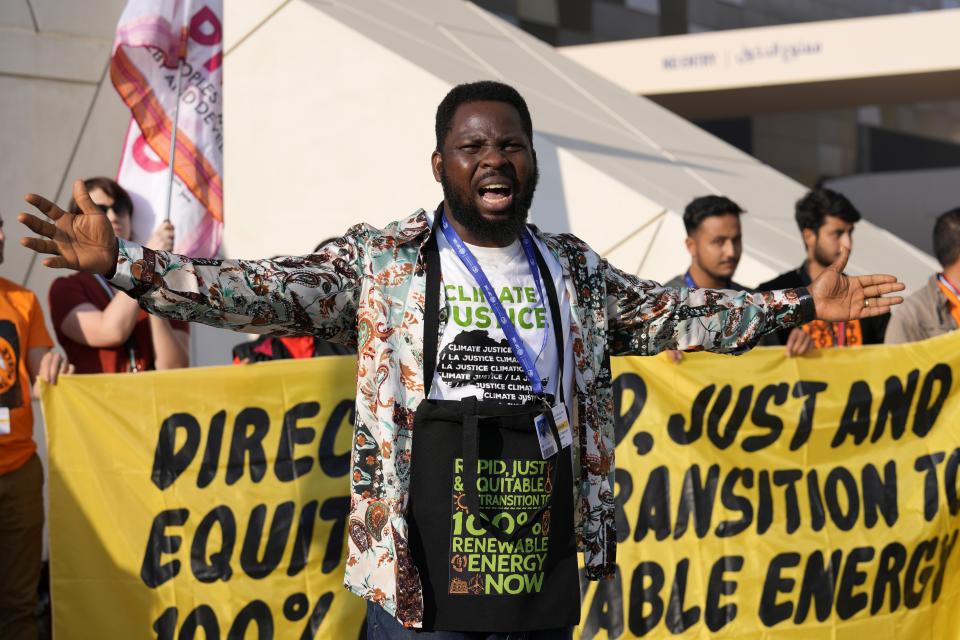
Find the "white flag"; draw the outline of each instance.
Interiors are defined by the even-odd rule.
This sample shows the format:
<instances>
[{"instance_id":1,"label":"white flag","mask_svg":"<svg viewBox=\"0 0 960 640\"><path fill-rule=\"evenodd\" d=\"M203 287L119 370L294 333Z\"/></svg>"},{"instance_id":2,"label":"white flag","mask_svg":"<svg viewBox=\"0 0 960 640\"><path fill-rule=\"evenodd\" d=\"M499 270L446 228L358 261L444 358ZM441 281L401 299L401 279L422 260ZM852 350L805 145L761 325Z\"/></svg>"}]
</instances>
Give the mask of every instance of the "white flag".
<instances>
[{"instance_id":1,"label":"white flag","mask_svg":"<svg viewBox=\"0 0 960 640\"><path fill-rule=\"evenodd\" d=\"M180 73L180 95L174 161L175 176L170 206L170 218L176 229L175 252L200 257L212 257L219 251L223 225L222 130L222 0L130 0L121 16L114 45L110 73L114 86L131 111L132 116L118 173L118 182L129 191L134 201L134 235L139 240L144 241L165 213L170 176L167 168L177 102L177 74Z\"/></svg>"}]
</instances>

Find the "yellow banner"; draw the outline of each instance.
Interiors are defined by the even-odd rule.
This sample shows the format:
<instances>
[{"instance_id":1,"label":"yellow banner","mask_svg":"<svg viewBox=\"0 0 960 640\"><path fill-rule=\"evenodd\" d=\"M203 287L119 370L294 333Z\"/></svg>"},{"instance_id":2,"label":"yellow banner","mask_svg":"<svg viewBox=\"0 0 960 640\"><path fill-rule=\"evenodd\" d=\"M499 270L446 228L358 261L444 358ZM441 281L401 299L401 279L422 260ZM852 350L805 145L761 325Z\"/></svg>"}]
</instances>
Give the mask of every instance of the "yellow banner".
<instances>
[{"instance_id":1,"label":"yellow banner","mask_svg":"<svg viewBox=\"0 0 960 640\"><path fill-rule=\"evenodd\" d=\"M957 545L960 507L960 398L954 383L960 363L960 335L912 345L825 351L788 361L778 349L763 349L739 358L693 354L676 366L662 357L614 360L617 448L616 494L619 568L615 580L585 584L580 638L844 638L897 639L960 638L960 577ZM363 631L364 604L342 588L355 370L352 358L338 358L119 376L71 376L45 394L44 409L49 432L51 558L55 632L59 640L87 638L358 638Z\"/></svg>"},{"instance_id":2,"label":"yellow banner","mask_svg":"<svg viewBox=\"0 0 960 640\"><path fill-rule=\"evenodd\" d=\"M366 605L342 587L350 500L348 479L356 376L354 358L344 357L129 375L69 376L44 393L44 415L48 426L51 560L54 631L57 640L152 638L164 640L359 638Z\"/></svg>"}]
</instances>

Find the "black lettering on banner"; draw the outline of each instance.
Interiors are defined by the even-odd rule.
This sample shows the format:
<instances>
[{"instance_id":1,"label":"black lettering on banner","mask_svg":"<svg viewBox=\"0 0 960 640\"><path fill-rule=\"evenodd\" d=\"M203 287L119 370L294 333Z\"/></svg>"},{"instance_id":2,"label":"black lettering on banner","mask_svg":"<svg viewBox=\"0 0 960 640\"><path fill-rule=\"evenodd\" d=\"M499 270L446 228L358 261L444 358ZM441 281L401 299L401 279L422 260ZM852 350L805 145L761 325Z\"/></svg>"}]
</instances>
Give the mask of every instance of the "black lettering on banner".
<instances>
[{"instance_id":1,"label":"black lettering on banner","mask_svg":"<svg viewBox=\"0 0 960 640\"><path fill-rule=\"evenodd\" d=\"M173 484L178 477L189 465L195 456L201 440L201 429L199 423L195 417L188 413L180 412L171 415L162 422L155 451L151 480L160 490L164 490ZM178 431L182 431L186 434L184 442L179 450L174 450Z\"/></svg>"},{"instance_id":2,"label":"black lettering on banner","mask_svg":"<svg viewBox=\"0 0 960 640\"><path fill-rule=\"evenodd\" d=\"M674 539L678 539L685 533L691 512L693 512L697 538L703 538L709 532L720 473L720 466L715 464L710 466L707 472L706 482L701 482L700 466L695 464L689 467L685 475L681 490L674 532Z\"/></svg>"},{"instance_id":3,"label":"black lettering on banner","mask_svg":"<svg viewBox=\"0 0 960 640\"><path fill-rule=\"evenodd\" d=\"M182 537L178 535L166 535L166 527L183 526L187 520L189 515L188 509L173 509L163 511L154 518L148 538L140 575L144 584L150 588L156 588L171 579L179 573L181 565L180 561L175 559L163 564L163 554L174 554L180 549L182 542Z\"/></svg>"},{"instance_id":4,"label":"black lettering on banner","mask_svg":"<svg viewBox=\"0 0 960 640\"><path fill-rule=\"evenodd\" d=\"M837 596L836 611L841 620L848 620L867 607L868 597L866 593L854 593L855 588L865 583L867 576L865 572L858 570L858 564L872 560L875 555L875 550L871 547L857 547L850 551L847 556Z\"/></svg>"},{"instance_id":5,"label":"black lettering on banner","mask_svg":"<svg viewBox=\"0 0 960 640\"><path fill-rule=\"evenodd\" d=\"M818 474L816 469L810 469L807 475L808 501L810 505L811 525L812 530L816 532L822 530L825 525L826 519L823 502L822 495L820 491Z\"/></svg>"},{"instance_id":6,"label":"black lettering on banner","mask_svg":"<svg viewBox=\"0 0 960 640\"><path fill-rule=\"evenodd\" d=\"M629 537L630 531L630 523L624 508L625 503L629 500L632 495L633 489L633 483L631 475L626 469L620 468L616 468L614 472L615 494L614 498L615 510L615 519L617 542L622 543Z\"/></svg>"},{"instance_id":7,"label":"black lettering on banner","mask_svg":"<svg viewBox=\"0 0 960 640\"><path fill-rule=\"evenodd\" d=\"M799 381L793 386L792 395L796 398L805 398L798 423L790 444L790 451L796 451L806 444L812 431L817 395L827 389L827 383L815 381Z\"/></svg>"},{"instance_id":8,"label":"black lettering on banner","mask_svg":"<svg viewBox=\"0 0 960 640\"><path fill-rule=\"evenodd\" d=\"M243 477L248 455L251 481L255 483L260 482L266 473L266 457L263 446L263 441L269 430L269 416L264 409L256 407L248 407L239 412L235 420L226 475L226 485L233 485ZM249 432L249 426L254 430Z\"/></svg>"},{"instance_id":9,"label":"black lettering on banner","mask_svg":"<svg viewBox=\"0 0 960 640\"><path fill-rule=\"evenodd\" d=\"M769 433L765 435L750 436L743 441L742 446L743 450L749 452L758 451L771 445L780 437L784 427L783 420L779 417L768 412L767 406L772 398L776 405L783 405L788 398L789 386L785 383L773 385L768 385L762 388L757 395L756 403L751 414L751 420L757 427L769 429Z\"/></svg>"},{"instance_id":10,"label":"black lettering on banner","mask_svg":"<svg viewBox=\"0 0 960 640\"><path fill-rule=\"evenodd\" d=\"M960 448L956 448L951 454L947 461L944 473L944 481L948 507L951 516L955 516L960 510L960 496L958 496L958 467L960 467Z\"/></svg>"},{"instance_id":11,"label":"black lettering on banner","mask_svg":"<svg viewBox=\"0 0 960 640\"><path fill-rule=\"evenodd\" d=\"M812 601L815 605L817 621L823 622L829 618L833 608L836 583L836 577L840 572L843 554L841 550L834 551L831 555L829 564L825 566L824 561L824 553L819 550L811 554L807 560L801 584L801 588L797 601L794 622L799 625L806 621Z\"/></svg>"},{"instance_id":12,"label":"black lettering on banner","mask_svg":"<svg viewBox=\"0 0 960 640\"><path fill-rule=\"evenodd\" d=\"M793 578L782 577L781 572L785 569L795 567L799 565L801 557L799 553L791 552L777 554L769 564L763 587L759 611L760 619L765 626L771 627L790 618L793 611L793 601L778 602L778 594L790 594L794 589L796 582Z\"/></svg>"},{"instance_id":13,"label":"black lettering on banner","mask_svg":"<svg viewBox=\"0 0 960 640\"><path fill-rule=\"evenodd\" d=\"M220 631L216 615L212 608L207 605L200 605L188 614L184 621L183 625L178 636L178 640L194 640L197 636L198 629L203 629L205 640L219 640L220 636Z\"/></svg>"},{"instance_id":14,"label":"black lettering on banner","mask_svg":"<svg viewBox=\"0 0 960 640\"><path fill-rule=\"evenodd\" d=\"M919 437L925 437L932 428L949 394L952 384L952 373L950 368L947 364L939 363L932 368L925 377L918 400L913 427L913 432ZM936 397L933 397L933 389L934 383L938 383L939 389Z\"/></svg>"},{"instance_id":15,"label":"black lettering on banner","mask_svg":"<svg viewBox=\"0 0 960 640\"><path fill-rule=\"evenodd\" d=\"M658 541L667 538L671 531L669 477L669 469L665 466L659 466L650 472L642 495L637 522L634 532L634 540L639 541L644 538L648 530L652 529Z\"/></svg>"},{"instance_id":16,"label":"black lettering on banner","mask_svg":"<svg viewBox=\"0 0 960 640\"><path fill-rule=\"evenodd\" d=\"M955 548L959 532L955 530L949 538L945 536L941 544L941 550L938 570L934 581L934 585L932 595L932 602L936 602L941 594L943 582L945 576L947 564L954 548Z\"/></svg>"},{"instance_id":17,"label":"black lettering on banner","mask_svg":"<svg viewBox=\"0 0 960 640\"><path fill-rule=\"evenodd\" d=\"M740 556L723 556L716 561L711 570L708 584L705 615L706 625L711 632L717 632L736 618L738 610L737 604L731 603L720 606L720 596L731 596L736 592L737 582L724 579L724 573L740 572L744 564L744 558Z\"/></svg>"},{"instance_id":18,"label":"black lettering on banner","mask_svg":"<svg viewBox=\"0 0 960 640\"><path fill-rule=\"evenodd\" d=\"M933 566L926 566L919 573L920 589L914 588L918 581L918 572L921 561L929 561L933 559L937 546L937 538L920 542L911 556L908 564L904 580L904 604L909 609L914 609L918 607L922 600L924 592L933 572Z\"/></svg>"},{"instance_id":19,"label":"black lettering on banner","mask_svg":"<svg viewBox=\"0 0 960 640\"><path fill-rule=\"evenodd\" d=\"M303 505L298 523L297 532L293 544L293 549L291 559L287 569L287 575L293 577L302 571L308 562L315 522L317 516L318 500L311 500Z\"/></svg>"},{"instance_id":20,"label":"black lettering on banner","mask_svg":"<svg viewBox=\"0 0 960 640\"><path fill-rule=\"evenodd\" d=\"M313 441L316 435L316 431L312 426L298 426L299 420L316 417L320 411L320 404L315 401L297 403L285 412L274 468L276 478L282 482L288 482L305 475L311 470L313 463L312 457L304 456L294 459L294 449L297 444L308 444Z\"/></svg>"},{"instance_id":21,"label":"black lettering on banner","mask_svg":"<svg viewBox=\"0 0 960 640\"><path fill-rule=\"evenodd\" d=\"M325 500L320 510L320 518L326 521L333 521L333 525L327 540L327 545L321 567L323 573L331 573L340 563L350 506L350 497L343 497L332 497Z\"/></svg>"},{"instance_id":22,"label":"black lettering on banner","mask_svg":"<svg viewBox=\"0 0 960 640\"><path fill-rule=\"evenodd\" d=\"M308 623L299 640L313 640L315 637L332 604L334 597L333 592L325 592L318 600L310 616ZM364 638L367 636L363 635L360 637Z\"/></svg>"},{"instance_id":23,"label":"black lettering on banner","mask_svg":"<svg viewBox=\"0 0 960 640\"><path fill-rule=\"evenodd\" d=\"M580 623L580 634L581 640L592 640L601 630L605 630L607 638L619 638L624 632L624 604L622 582L622 577L619 565L616 565L613 580L605 580L597 582L597 587L592 599L586 618ZM582 592L586 593L585 574L581 571Z\"/></svg>"},{"instance_id":24,"label":"black lettering on banner","mask_svg":"<svg viewBox=\"0 0 960 640\"><path fill-rule=\"evenodd\" d=\"M884 396L878 411L876 427L871 437L871 442L877 442L884 433L886 423L889 419L891 435L894 440L899 440L905 432L908 417L919 378L919 369L914 369L907 376L906 389L897 375L889 376L885 383Z\"/></svg>"},{"instance_id":25,"label":"black lettering on banner","mask_svg":"<svg viewBox=\"0 0 960 640\"><path fill-rule=\"evenodd\" d=\"M896 465L895 461L889 460L884 467L884 476L882 480L878 471L873 464L866 464L862 470L861 483L863 498L864 521L866 528L873 528L878 521L878 510L882 515L887 525L891 527L895 524L899 516L898 507L898 495Z\"/></svg>"},{"instance_id":26,"label":"black lettering on banner","mask_svg":"<svg viewBox=\"0 0 960 640\"><path fill-rule=\"evenodd\" d=\"M658 625L663 615L664 609L664 604L660 594L665 582L665 578L663 570L658 563L649 561L639 563L633 574L631 581L631 600L628 618L628 625L631 633L640 637L644 636ZM651 606L649 615L644 615L646 605ZM645 584L649 578L649 584Z\"/></svg>"},{"instance_id":27,"label":"black lettering on banner","mask_svg":"<svg viewBox=\"0 0 960 640\"><path fill-rule=\"evenodd\" d=\"M769 470L761 470L758 475L758 493L759 495L757 513L757 534L762 536L770 527L773 520L773 504Z\"/></svg>"},{"instance_id":28,"label":"black lettering on banner","mask_svg":"<svg viewBox=\"0 0 960 640\"><path fill-rule=\"evenodd\" d=\"M243 571L253 579L262 579L274 571L281 561L292 524L296 504L292 501L287 501L278 505L274 514L262 558L258 554L261 544L266 517L267 505L258 504L251 513L241 552L240 560Z\"/></svg>"},{"instance_id":29,"label":"black lettering on banner","mask_svg":"<svg viewBox=\"0 0 960 640\"><path fill-rule=\"evenodd\" d=\"M613 383L614 422L615 444L619 445L630 429L639 417L645 405L647 397L647 387L641 376L628 372L617 376ZM630 390L633 396L630 406L624 412L623 403L624 390ZM647 436L652 441L652 437L648 434L637 434Z\"/></svg>"},{"instance_id":30,"label":"black lettering on banner","mask_svg":"<svg viewBox=\"0 0 960 640\"><path fill-rule=\"evenodd\" d=\"M720 421L730 402L732 395L732 386L724 385L721 389L710 411L707 422L707 436L717 449L723 450L735 443L736 437L750 407L753 391L753 386L749 385L741 389L732 413L728 420L723 433L720 432Z\"/></svg>"},{"instance_id":31,"label":"black lettering on banner","mask_svg":"<svg viewBox=\"0 0 960 640\"><path fill-rule=\"evenodd\" d=\"M927 522L932 521L939 509L939 502L938 481L936 475L936 466L943 462L945 456L944 452L937 452L932 454L920 456L914 463L915 470L919 472L926 472L924 483L924 517Z\"/></svg>"},{"instance_id":32,"label":"black lettering on banner","mask_svg":"<svg viewBox=\"0 0 960 640\"><path fill-rule=\"evenodd\" d=\"M869 434L872 399L872 393L870 387L865 381L857 380L852 383L847 402L834 437L831 443L832 449L843 445L848 435L852 436L857 446L866 440Z\"/></svg>"},{"instance_id":33,"label":"black lettering on banner","mask_svg":"<svg viewBox=\"0 0 960 640\"><path fill-rule=\"evenodd\" d=\"M197 478L197 485L200 489L210 485L214 479L219 465L219 459L222 446L222 442L226 419L226 410L221 410L212 417L207 434L207 443L199 472Z\"/></svg>"},{"instance_id":34,"label":"black lettering on banner","mask_svg":"<svg viewBox=\"0 0 960 640\"><path fill-rule=\"evenodd\" d=\"M799 469L787 469L783 470L776 470L773 474L773 483L779 487L785 487L784 492L786 518L786 530L788 534L791 534L799 528L800 522L800 516L799 501L796 487L796 483L802 479L803 475Z\"/></svg>"},{"instance_id":35,"label":"black lettering on banner","mask_svg":"<svg viewBox=\"0 0 960 640\"><path fill-rule=\"evenodd\" d=\"M665 621L668 630L674 634L679 634L687 630L699 620L701 613L701 609L698 605L685 610L684 605L689 569L689 559L685 558L677 563L676 570L667 609Z\"/></svg>"},{"instance_id":36,"label":"black lettering on banner","mask_svg":"<svg viewBox=\"0 0 960 640\"><path fill-rule=\"evenodd\" d=\"M706 408L717 386L712 384L699 391L694 401L691 411L691 418L689 431L685 429L685 417L679 413L671 415L668 420L667 431L669 436L675 443L683 445L692 443L699 439L703 430L703 419Z\"/></svg>"},{"instance_id":37,"label":"black lettering on banner","mask_svg":"<svg viewBox=\"0 0 960 640\"><path fill-rule=\"evenodd\" d=\"M211 583L219 580L228 581L232 575L230 563L237 537L236 521L232 512L226 505L220 505L205 515L196 530L191 547L191 567L193 574L198 581L205 583ZM207 548L212 530L214 525L218 525L221 533L220 549L208 557Z\"/></svg>"},{"instance_id":38,"label":"black lettering on banner","mask_svg":"<svg viewBox=\"0 0 960 640\"><path fill-rule=\"evenodd\" d=\"M754 484L754 471L749 468L742 469L734 467L725 478L721 490L721 502L728 511L739 511L743 515L737 520L726 520L718 524L715 531L716 537L729 537L737 535L749 527L753 519L753 506L749 499L734 493L734 489L738 480L742 479L743 485L748 489L752 489Z\"/></svg>"},{"instance_id":39,"label":"black lettering on banner","mask_svg":"<svg viewBox=\"0 0 960 640\"><path fill-rule=\"evenodd\" d=\"M848 469L844 467L835 467L830 471L825 482L824 495L828 510L834 524L842 531L849 531L854 527L859 517L860 501L855 479ZM843 486L846 498L841 502L838 487ZM847 504L845 512L842 502Z\"/></svg>"},{"instance_id":40,"label":"black lettering on banner","mask_svg":"<svg viewBox=\"0 0 960 640\"><path fill-rule=\"evenodd\" d=\"M872 596L871 615L878 613L883 606L888 586L890 591L890 613L894 612L901 604L900 572L904 569L907 557L906 549L901 543L894 542L885 546L880 555L878 572L874 582L874 587Z\"/></svg>"},{"instance_id":41,"label":"black lettering on banner","mask_svg":"<svg viewBox=\"0 0 960 640\"><path fill-rule=\"evenodd\" d=\"M354 423L355 405L354 400L342 400L334 409L328 419L320 440L318 455L319 464L323 472L330 477L335 478L345 476L349 473L351 450L339 455L334 454L334 446L339 429L345 422L346 417L350 429Z\"/></svg>"},{"instance_id":42,"label":"black lettering on banner","mask_svg":"<svg viewBox=\"0 0 960 640\"><path fill-rule=\"evenodd\" d=\"M253 600L241 610L233 622L227 635L227 640L244 640L252 623L257 625L257 640L272 640L274 636L274 623L269 606L263 600Z\"/></svg>"}]
</instances>

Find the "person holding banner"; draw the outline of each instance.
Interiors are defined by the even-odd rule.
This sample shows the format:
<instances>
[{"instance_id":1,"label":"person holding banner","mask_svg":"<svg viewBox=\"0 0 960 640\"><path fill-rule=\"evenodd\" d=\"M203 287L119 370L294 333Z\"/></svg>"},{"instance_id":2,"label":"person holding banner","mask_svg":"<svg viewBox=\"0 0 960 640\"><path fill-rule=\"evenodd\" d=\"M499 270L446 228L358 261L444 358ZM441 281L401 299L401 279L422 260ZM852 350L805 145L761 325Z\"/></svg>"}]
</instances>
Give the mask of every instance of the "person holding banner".
<instances>
[{"instance_id":1,"label":"person holding banner","mask_svg":"<svg viewBox=\"0 0 960 640\"><path fill-rule=\"evenodd\" d=\"M34 293L4 278L0 278L0 638L7 640L35 640L38 636L36 615L37 598L42 562L44 509L43 500L43 471L33 438L33 416L31 395L40 398L39 380L55 385L59 375L74 372L67 360L51 349L53 345L46 329L40 305ZM0 263L2 263L5 237L0 218Z\"/></svg>"},{"instance_id":2,"label":"person holding banner","mask_svg":"<svg viewBox=\"0 0 960 640\"><path fill-rule=\"evenodd\" d=\"M845 250L848 254L852 248L854 225L861 219L861 214L845 196L830 189L818 188L809 192L795 204L795 218L803 239L807 257L802 265L758 286L758 290L763 291L809 286L823 271L830 268ZM809 335L815 348L841 347L883 343L885 330L890 317L888 312L866 318L828 322L821 319L803 324L800 328ZM777 331L775 335L781 344L788 345L795 333L784 329Z\"/></svg>"},{"instance_id":3,"label":"person holding banner","mask_svg":"<svg viewBox=\"0 0 960 640\"><path fill-rule=\"evenodd\" d=\"M531 638L569 638L579 618L580 596L576 552L581 549L587 578L612 577L616 561L615 507L613 497L614 410L609 360L611 355L652 355L669 348L742 354L767 333L818 318L833 322L872 317L903 300L885 295L904 289L894 276L845 276L847 250L808 287L761 293L666 288L615 269L575 236L543 232L526 222L539 176L531 118L525 100L511 86L484 81L453 87L437 108L431 169L445 196L433 214L422 210L381 230L360 224L311 255L270 260L197 260L119 240L80 182L73 189L82 214L67 213L37 194L26 198L50 220L24 213L19 220L40 236L24 239L24 245L47 255L44 265L102 275L154 314L232 329L282 335L311 335L348 344L359 351L345 586L368 601L368 633L371 638L412 638L418 629L434 632L426 638L505 637L515 631Z\"/></svg>"},{"instance_id":4,"label":"person holding banner","mask_svg":"<svg viewBox=\"0 0 960 640\"><path fill-rule=\"evenodd\" d=\"M52 320L58 339L79 373L118 373L179 368L189 366L189 323L173 321L145 314L129 296L117 296L102 277L96 274L79 273L71 276L58 278L52 284L48 294ZM117 182L105 177L85 179L84 184L94 204L105 212L117 237L129 240L132 234L133 205L130 196ZM170 251L173 247L174 227L167 221L158 226L144 245L153 249ZM72 200L69 206L70 212L80 212L76 202Z\"/></svg>"},{"instance_id":5,"label":"person holding banner","mask_svg":"<svg viewBox=\"0 0 960 640\"><path fill-rule=\"evenodd\" d=\"M960 325L960 206L940 215L935 222L933 233L934 255L942 267L942 271L931 276L925 287L909 296L898 312L892 315L885 334L885 343L892 344L920 341L956 330Z\"/></svg>"},{"instance_id":6,"label":"person holding banner","mask_svg":"<svg viewBox=\"0 0 960 640\"><path fill-rule=\"evenodd\" d=\"M740 216L746 212L735 202L726 196L710 195L696 198L685 207L683 219L687 234L686 247L691 256L691 264L687 271L666 282L665 286L673 288L705 288L744 291L749 290L732 279L741 258L743 246ZM798 328L792 328L786 343L786 355L790 357L804 355L813 347L812 342L808 334ZM768 346L778 344L776 336L769 333L758 344ZM682 361L682 353L676 350L669 350L672 361L677 362Z\"/></svg>"}]
</instances>

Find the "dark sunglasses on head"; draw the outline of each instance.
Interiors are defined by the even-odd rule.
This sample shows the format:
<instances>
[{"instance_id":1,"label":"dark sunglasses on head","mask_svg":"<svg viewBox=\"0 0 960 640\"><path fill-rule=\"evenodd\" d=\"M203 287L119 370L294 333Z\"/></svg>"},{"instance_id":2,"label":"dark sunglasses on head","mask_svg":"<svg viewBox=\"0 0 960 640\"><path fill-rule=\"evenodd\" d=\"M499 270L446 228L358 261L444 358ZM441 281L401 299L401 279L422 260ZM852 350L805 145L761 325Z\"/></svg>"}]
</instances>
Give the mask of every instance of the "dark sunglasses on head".
<instances>
[{"instance_id":1,"label":"dark sunglasses on head","mask_svg":"<svg viewBox=\"0 0 960 640\"><path fill-rule=\"evenodd\" d=\"M115 203L111 205L105 205L101 204L93 203L101 212L105 214L112 209L115 215L130 215L130 212L125 209L121 208L117 208Z\"/></svg>"}]
</instances>

